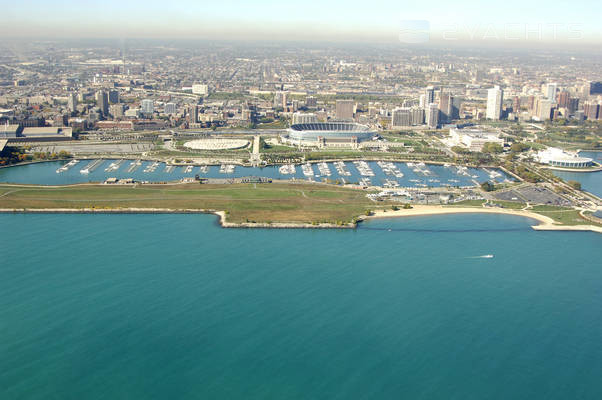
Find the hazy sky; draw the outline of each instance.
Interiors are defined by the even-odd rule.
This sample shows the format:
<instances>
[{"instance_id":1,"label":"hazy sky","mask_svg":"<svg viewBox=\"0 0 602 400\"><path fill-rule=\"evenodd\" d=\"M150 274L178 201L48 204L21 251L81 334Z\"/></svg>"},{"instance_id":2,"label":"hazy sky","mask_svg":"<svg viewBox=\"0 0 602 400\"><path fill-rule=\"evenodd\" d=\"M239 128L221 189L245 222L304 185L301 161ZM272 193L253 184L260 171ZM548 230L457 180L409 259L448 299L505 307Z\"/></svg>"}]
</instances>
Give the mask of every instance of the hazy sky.
<instances>
[{"instance_id":1,"label":"hazy sky","mask_svg":"<svg viewBox=\"0 0 602 400\"><path fill-rule=\"evenodd\" d=\"M598 0L581 0L570 3L558 0L535 1L523 0L485 1L469 0L392 1L322 0L306 0L302 2L258 0L252 1L225 0L215 1L165 0L103 0L96 2L85 0L21 0L4 3L3 10L6 14L0 27L0 35L7 37L41 37L145 38L261 39L344 41L374 41L393 42L399 40L399 33L408 20L424 20L430 22L430 37L432 41L451 41L522 42L529 41L581 43L602 42L602 30L599 22L602 17L602 3Z\"/></svg>"}]
</instances>

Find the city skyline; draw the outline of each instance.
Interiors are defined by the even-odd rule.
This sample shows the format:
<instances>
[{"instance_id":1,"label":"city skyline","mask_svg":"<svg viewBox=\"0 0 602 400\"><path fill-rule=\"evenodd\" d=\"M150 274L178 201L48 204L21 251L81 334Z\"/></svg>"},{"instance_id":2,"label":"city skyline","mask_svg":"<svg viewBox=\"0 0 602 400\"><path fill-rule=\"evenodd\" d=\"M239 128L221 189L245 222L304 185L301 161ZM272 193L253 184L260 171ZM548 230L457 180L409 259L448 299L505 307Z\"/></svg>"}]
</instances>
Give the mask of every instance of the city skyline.
<instances>
[{"instance_id":1,"label":"city skyline","mask_svg":"<svg viewBox=\"0 0 602 400\"><path fill-rule=\"evenodd\" d=\"M320 3L312 0L304 3L301 8L298 4L263 0L250 4L235 0L204 4L183 0L172 1L167 8L164 2L152 1L119 2L112 0L106 1L91 14L88 5L70 0L50 3L34 0L27 0L8 8L6 22L0 30L3 36L11 38L26 37L64 38L77 36L83 38L182 38L240 40L273 40L276 33L278 40L299 40L345 42L405 42L400 36L409 21L425 22L429 33L428 40L434 43L444 42L450 45L481 44L522 46L536 44L586 46L600 42L600 28L596 20L597 12L583 13L584 9L595 10L601 8L597 2L587 0L578 8L561 7L559 2L539 2L542 6L512 0L504 3L487 5L486 10L479 2L470 0L452 4L440 1L425 3L382 1L369 7L358 1Z\"/></svg>"}]
</instances>

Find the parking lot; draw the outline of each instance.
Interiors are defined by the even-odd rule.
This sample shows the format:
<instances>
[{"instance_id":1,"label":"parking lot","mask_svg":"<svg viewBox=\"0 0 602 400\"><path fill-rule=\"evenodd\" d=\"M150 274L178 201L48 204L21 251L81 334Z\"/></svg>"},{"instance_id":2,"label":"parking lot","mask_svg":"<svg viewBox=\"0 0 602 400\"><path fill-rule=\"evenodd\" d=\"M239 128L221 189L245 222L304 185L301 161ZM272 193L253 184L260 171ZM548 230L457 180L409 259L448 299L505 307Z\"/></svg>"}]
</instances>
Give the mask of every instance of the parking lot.
<instances>
[{"instance_id":1,"label":"parking lot","mask_svg":"<svg viewBox=\"0 0 602 400\"><path fill-rule=\"evenodd\" d=\"M527 202L531 204L542 204L558 206L572 206L571 202L547 188L542 186L529 185L531 186L524 186L513 190L497 193L492 196L496 199L506 201L512 201Z\"/></svg>"},{"instance_id":2,"label":"parking lot","mask_svg":"<svg viewBox=\"0 0 602 400\"><path fill-rule=\"evenodd\" d=\"M145 152L150 150L154 147L153 143L144 142L140 143L121 143L83 144L53 144L36 146L31 149L33 151L57 153L61 151L65 151L75 155L80 154L103 154L107 153L116 154L132 154Z\"/></svg>"}]
</instances>

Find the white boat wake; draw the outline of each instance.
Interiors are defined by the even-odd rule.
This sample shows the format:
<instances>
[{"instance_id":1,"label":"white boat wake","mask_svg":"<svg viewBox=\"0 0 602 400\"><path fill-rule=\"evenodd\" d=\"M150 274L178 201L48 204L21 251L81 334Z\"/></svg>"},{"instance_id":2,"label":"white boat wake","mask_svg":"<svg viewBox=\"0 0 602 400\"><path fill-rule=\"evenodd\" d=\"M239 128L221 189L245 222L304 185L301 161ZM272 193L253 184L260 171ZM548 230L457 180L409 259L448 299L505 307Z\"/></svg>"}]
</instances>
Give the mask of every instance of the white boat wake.
<instances>
[{"instance_id":1,"label":"white boat wake","mask_svg":"<svg viewBox=\"0 0 602 400\"><path fill-rule=\"evenodd\" d=\"M490 254L488 254L486 255L470 257L466 257L468 258L471 259L490 259L494 258L494 255Z\"/></svg>"}]
</instances>

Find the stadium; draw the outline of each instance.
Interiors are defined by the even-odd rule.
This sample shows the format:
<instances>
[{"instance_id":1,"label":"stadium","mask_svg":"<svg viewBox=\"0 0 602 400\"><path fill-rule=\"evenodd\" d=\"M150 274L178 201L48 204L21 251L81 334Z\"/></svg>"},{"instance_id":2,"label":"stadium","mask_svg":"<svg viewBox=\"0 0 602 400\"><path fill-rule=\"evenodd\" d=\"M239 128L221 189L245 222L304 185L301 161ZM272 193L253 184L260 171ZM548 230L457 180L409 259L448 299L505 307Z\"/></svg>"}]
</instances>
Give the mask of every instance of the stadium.
<instances>
[{"instance_id":1,"label":"stadium","mask_svg":"<svg viewBox=\"0 0 602 400\"><path fill-rule=\"evenodd\" d=\"M318 122L314 123L293 124L288 130L287 135L283 137L284 141L294 145L324 147L357 147L360 142L370 140L375 137L375 132L371 131L368 126L349 122L327 122L323 123Z\"/></svg>"}]
</instances>

